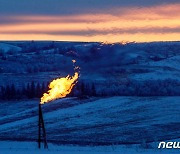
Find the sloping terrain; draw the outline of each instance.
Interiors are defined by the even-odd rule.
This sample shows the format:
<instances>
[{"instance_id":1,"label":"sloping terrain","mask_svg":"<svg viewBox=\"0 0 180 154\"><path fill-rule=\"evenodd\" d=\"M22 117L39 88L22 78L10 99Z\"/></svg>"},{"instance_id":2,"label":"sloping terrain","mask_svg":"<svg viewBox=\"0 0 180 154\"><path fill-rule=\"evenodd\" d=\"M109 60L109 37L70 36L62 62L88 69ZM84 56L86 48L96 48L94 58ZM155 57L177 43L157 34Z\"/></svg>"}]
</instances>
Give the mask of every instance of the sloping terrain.
<instances>
[{"instance_id":1,"label":"sloping terrain","mask_svg":"<svg viewBox=\"0 0 180 154\"><path fill-rule=\"evenodd\" d=\"M44 114L44 118L47 134L48 143L49 142L64 144L95 145L129 144L134 144L136 143L141 144L151 142L170 140L179 138L180 130L180 110L179 103L180 97L110 97L108 98L94 98L82 100L75 98L67 98L54 101L44 105L42 107ZM2 140L37 141L38 132L38 100L31 100L33 101L1 102L0 107L0 139Z\"/></svg>"},{"instance_id":2,"label":"sloping terrain","mask_svg":"<svg viewBox=\"0 0 180 154\"><path fill-rule=\"evenodd\" d=\"M81 75L80 80L84 80L86 82L96 82L96 85L100 84L100 86L108 86L107 83L117 82L116 83L122 83L126 80L136 80L135 82L154 80L165 80L167 79L180 81L180 72L179 68L180 62L180 42L168 42L146 43L132 43L124 45L118 44L113 44L89 43L57 42L53 43L51 42L7 42L9 43L3 42L0 44L4 44L17 47L18 48L22 48L22 53L15 53L0 55L0 85L5 86L13 84L17 87L22 87L33 81L36 83L48 82L55 78L65 76L69 74L73 74L73 68L71 60L76 59L78 65L81 69Z\"/></svg>"},{"instance_id":3,"label":"sloping terrain","mask_svg":"<svg viewBox=\"0 0 180 154\"><path fill-rule=\"evenodd\" d=\"M5 43L1 43L0 41L0 50L5 53L11 50L11 52L17 52L21 51L21 48L17 46Z\"/></svg>"}]
</instances>

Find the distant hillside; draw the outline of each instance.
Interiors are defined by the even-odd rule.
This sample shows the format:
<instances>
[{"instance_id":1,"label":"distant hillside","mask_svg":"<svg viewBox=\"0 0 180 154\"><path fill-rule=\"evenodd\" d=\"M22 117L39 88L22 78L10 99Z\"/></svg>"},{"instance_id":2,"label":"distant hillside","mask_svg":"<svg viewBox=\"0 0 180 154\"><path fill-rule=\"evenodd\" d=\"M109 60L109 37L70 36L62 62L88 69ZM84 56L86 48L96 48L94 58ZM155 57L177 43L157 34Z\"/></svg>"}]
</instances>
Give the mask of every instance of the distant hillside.
<instances>
[{"instance_id":1,"label":"distant hillside","mask_svg":"<svg viewBox=\"0 0 180 154\"><path fill-rule=\"evenodd\" d=\"M10 89L8 86L17 88L15 90L22 92L23 90L28 88L28 84L34 82L35 86L45 84L46 84L55 78L74 74L72 59L77 60L77 65L81 68L80 73L81 75L79 81L84 84L86 88L91 90L90 86L94 83L97 95L103 96L122 95L149 96L160 95L169 96L180 95L180 71L179 67L180 63L180 42L162 42L140 43L133 43L133 42L125 44L118 43L110 44L94 42L72 42L44 41L17 41L13 42L1 42L0 44L6 49L14 46L13 50L5 52L1 50L0 59L0 83L1 87L0 91L6 91L3 89ZM85 93L87 96L88 90ZM9 95L7 91L7 95Z\"/></svg>"},{"instance_id":2,"label":"distant hillside","mask_svg":"<svg viewBox=\"0 0 180 154\"><path fill-rule=\"evenodd\" d=\"M87 99L67 98L54 101L44 105L42 107L47 135L48 142L52 142L62 144L96 145L108 145L121 144L130 145L136 143L141 144L141 147L148 148L148 143L151 142L164 141L178 139L180 131L179 129L180 125L179 121L180 117L179 97L109 97L107 98L93 98ZM37 141L38 133L38 106L39 100L31 100L29 101L9 101L0 103L0 136L1 140Z\"/></svg>"},{"instance_id":3,"label":"distant hillside","mask_svg":"<svg viewBox=\"0 0 180 154\"><path fill-rule=\"evenodd\" d=\"M16 46L11 44L3 43L0 42L0 51L1 53L5 53L10 52L8 53L18 52L22 50L20 47Z\"/></svg>"}]
</instances>

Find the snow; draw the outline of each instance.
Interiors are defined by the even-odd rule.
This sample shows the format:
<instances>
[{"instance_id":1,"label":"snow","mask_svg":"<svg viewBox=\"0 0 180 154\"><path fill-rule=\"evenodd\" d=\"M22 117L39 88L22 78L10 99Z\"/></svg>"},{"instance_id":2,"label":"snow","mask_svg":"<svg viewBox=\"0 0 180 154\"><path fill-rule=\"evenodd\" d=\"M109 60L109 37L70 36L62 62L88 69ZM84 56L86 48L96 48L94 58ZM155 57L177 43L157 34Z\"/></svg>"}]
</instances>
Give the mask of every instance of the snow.
<instances>
[{"instance_id":1,"label":"snow","mask_svg":"<svg viewBox=\"0 0 180 154\"><path fill-rule=\"evenodd\" d=\"M180 110L179 104L180 96L175 97L120 97L98 98L92 98L84 100L80 100L75 98L67 98L58 100L45 104L42 106L47 134L48 142L52 143L84 145L105 145L120 144L127 145L138 144L142 145L144 142L148 144L152 142L175 139L178 139L178 135L180 132L179 128ZM38 102L40 100L34 100L30 101L4 102L0 103L0 138L4 140L16 140L31 141L37 139ZM5 107L7 112L7 113L2 112Z\"/></svg>"},{"instance_id":2,"label":"snow","mask_svg":"<svg viewBox=\"0 0 180 154\"><path fill-rule=\"evenodd\" d=\"M39 100L35 99L31 100L3 101L0 102L0 154L7 154L11 153L16 154L33 153L66 153L121 153L177 153L178 150L159 150L157 147L159 141L179 141L180 128L180 108L179 104L180 96L172 97L115 97L97 98L93 97L88 99L68 98L60 99L44 105L42 107L47 134L47 138L49 146L48 150L43 149L39 150L36 143L37 137L38 108ZM64 45L59 42L59 47L75 47L79 56L77 59L78 64L81 68L81 79L85 82L95 82L103 90L108 86L112 90L117 88L119 80L123 80L122 78L129 80L134 79L140 81L172 79L176 79L180 81L180 77L179 64L180 66L179 42L171 43L130 44L116 49L109 54L101 52L100 56L87 53L92 46L99 44L93 43L68 43L64 42ZM0 80L0 85L14 84L20 87L32 81L39 83L50 81L55 78L61 76L66 76L73 69L71 60L75 57L66 53L63 56L61 53L55 54L54 49L44 50L36 55L34 51L29 53L25 51L19 54L6 54L1 57L0 62L0 69L1 73ZM21 51L21 48L14 45L19 43L0 42L0 47L5 53L12 49L16 51ZM159 61L155 61L151 57L159 56ZM27 67L34 71L28 71ZM170 44L172 47L165 47ZM94 56L93 59L87 56ZM24 45L29 45L25 41ZM41 42L36 44L41 46ZM119 70L124 68L124 72ZM168 52L167 57L165 52ZM113 82L116 86L112 85Z\"/></svg>"},{"instance_id":3,"label":"snow","mask_svg":"<svg viewBox=\"0 0 180 154\"><path fill-rule=\"evenodd\" d=\"M142 80L155 80L162 79L160 80L167 79L175 79L180 80L180 68L179 70L180 62L180 56L175 56L173 57L158 61L153 61L146 63L143 64L145 65L140 67L147 68L152 71L145 73L138 73L130 75L133 79ZM138 69L138 66L137 67Z\"/></svg>"},{"instance_id":4,"label":"snow","mask_svg":"<svg viewBox=\"0 0 180 154\"><path fill-rule=\"evenodd\" d=\"M180 80L179 62L180 58L179 49L179 42L170 42L143 43L138 43L128 44L123 47L121 46L116 46L113 48L108 48L97 43L87 43L55 42L55 44L60 52L60 53L56 53L53 48L46 50L40 47L44 44L43 46L49 46L52 42L47 43L39 42L34 41L40 52L36 55L34 51L27 51L22 47L23 52L19 54L9 55L7 53L4 57L0 57L0 70L1 74L0 79L0 84L4 86L8 83L17 85L18 87L22 87L33 81L37 83L48 82L55 78L59 76L66 75L73 71L73 67L71 61L74 57L77 61L77 63L81 68L81 76L80 81L82 78L86 82L97 82L97 85L104 81L104 86L106 86L108 82L119 80L124 78L141 81L154 80L175 79ZM14 45L19 43L15 42L0 42L0 48L2 47L7 50L11 47L20 48ZM94 46L102 49L100 54L92 54L90 50ZM65 48L71 48L77 50L78 56L67 54L69 50ZM27 46L27 47L31 44L27 42L19 42L22 46ZM159 61L153 61L151 57L156 57L160 57ZM133 72L132 68L138 70ZM55 74L51 76L50 74ZM61 52L63 51L63 55ZM164 57L165 59L161 58Z\"/></svg>"},{"instance_id":5,"label":"snow","mask_svg":"<svg viewBox=\"0 0 180 154\"><path fill-rule=\"evenodd\" d=\"M127 154L137 154L142 153L153 154L151 153L157 154L161 153L166 154L174 153L178 153L178 149L153 149L143 149L139 148L139 145L135 145L127 146L122 145L102 146L86 146L62 145L48 144L48 149L38 149L37 147L37 143L35 142L20 142L4 141L0 141L0 154L33 154L31 153L36 154L116 154L120 153Z\"/></svg>"},{"instance_id":6,"label":"snow","mask_svg":"<svg viewBox=\"0 0 180 154\"><path fill-rule=\"evenodd\" d=\"M179 69L180 63L180 56L173 56L175 57L168 58L160 61L152 62L148 65L152 66L156 66L167 67L174 69L178 69L176 70L180 71L180 67Z\"/></svg>"},{"instance_id":7,"label":"snow","mask_svg":"<svg viewBox=\"0 0 180 154\"><path fill-rule=\"evenodd\" d=\"M164 71L159 68L160 69L157 69L153 72L134 74L130 75L131 78L134 79L141 81L154 80L163 80L167 79L180 80L180 75L179 71Z\"/></svg>"},{"instance_id":8,"label":"snow","mask_svg":"<svg viewBox=\"0 0 180 154\"><path fill-rule=\"evenodd\" d=\"M1 49L5 52L7 52L12 49L15 51L21 51L21 48L16 46L4 43L0 43L0 49Z\"/></svg>"}]
</instances>

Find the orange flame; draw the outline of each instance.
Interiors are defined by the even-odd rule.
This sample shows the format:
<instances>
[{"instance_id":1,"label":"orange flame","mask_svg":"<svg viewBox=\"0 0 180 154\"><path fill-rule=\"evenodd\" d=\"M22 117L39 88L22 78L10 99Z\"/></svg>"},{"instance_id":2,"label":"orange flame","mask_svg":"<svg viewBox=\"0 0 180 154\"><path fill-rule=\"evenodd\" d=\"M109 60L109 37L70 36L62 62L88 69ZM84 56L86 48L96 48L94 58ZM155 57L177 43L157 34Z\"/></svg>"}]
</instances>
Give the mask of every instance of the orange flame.
<instances>
[{"instance_id":1,"label":"orange flame","mask_svg":"<svg viewBox=\"0 0 180 154\"><path fill-rule=\"evenodd\" d=\"M68 93L69 94L72 90L72 89L77 82L78 78L79 78L79 74L80 68L79 66L75 66L76 60L72 60L74 68L75 73L72 77L69 75L65 77L56 79L51 82L48 87L49 87L50 90L46 93L45 92L41 98L41 100L40 104L43 104L48 102L51 101L61 98L66 97Z\"/></svg>"},{"instance_id":2,"label":"orange flame","mask_svg":"<svg viewBox=\"0 0 180 154\"><path fill-rule=\"evenodd\" d=\"M72 60L73 63L76 63L76 60Z\"/></svg>"},{"instance_id":3,"label":"orange flame","mask_svg":"<svg viewBox=\"0 0 180 154\"><path fill-rule=\"evenodd\" d=\"M75 72L74 76L70 77L69 75L66 77L56 79L52 81L49 85L50 90L46 93L45 92L41 98L41 100L40 104L43 104L56 99L66 97L66 95L70 93L72 90L72 89L77 82L78 76L79 78L79 73L77 72Z\"/></svg>"}]
</instances>

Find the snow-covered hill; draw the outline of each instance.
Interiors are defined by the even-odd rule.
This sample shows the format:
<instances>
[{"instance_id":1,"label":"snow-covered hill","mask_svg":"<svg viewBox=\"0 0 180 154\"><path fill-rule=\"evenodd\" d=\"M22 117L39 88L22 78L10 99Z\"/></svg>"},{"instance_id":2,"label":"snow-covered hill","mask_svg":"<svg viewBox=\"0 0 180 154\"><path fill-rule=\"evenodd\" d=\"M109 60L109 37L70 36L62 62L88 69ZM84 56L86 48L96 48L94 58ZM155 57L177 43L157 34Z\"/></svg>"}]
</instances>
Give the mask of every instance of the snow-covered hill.
<instances>
[{"instance_id":1,"label":"snow-covered hill","mask_svg":"<svg viewBox=\"0 0 180 154\"><path fill-rule=\"evenodd\" d=\"M12 52L18 52L22 50L21 48L14 45L9 44L5 43L0 43L0 50L5 53L9 51Z\"/></svg>"},{"instance_id":2,"label":"snow-covered hill","mask_svg":"<svg viewBox=\"0 0 180 154\"><path fill-rule=\"evenodd\" d=\"M122 145L140 144L141 147L148 148L148 143L162 141L177 139L179 138L180 129L180 116L179 114L180 110L179 103L180 97L112 97L108 98L94 98L82 100L75 98L68 98L57 100L42 106L47 134L47 138L48 142L64 144L93 145L101 145L124 144ZM1 102L0 107L0 136L1 140L37 141L38 132L38 100L31 100L33 101Z\"/></svg>"},{"instance_id":3,"label":"snow-covered hill","mask_svg":"<svg viewBox=\"0 0 180 154\"><path fill-rule=\"evenodd\" d=\"M5 86L14 84L18 90L22 90L23 87L27 87L27 84L33 81L37 84L38 83L48 82L55 78L68 75L69 74L73 74L73 70L72 59L76 59L78 65L81 69L81 76L79 80L82 80L86 83L92 82L96 83L96 88L99 94L106 93L119 95L123 95L120 91L124 91L131 80L134 83L146 82L150 81L159 82L157 81L167 82L163 80L170 80L170 82L177 82L177 92L180 87L178 84L180 81L180 73L179 69L180 59L180 42L133 43L125 44L127 45L117 44L85 43L79 42L74 43L72 42L39 42L33 41L31 42L5 42L0 43L9 46L15 46L19 49L21 46L22 52L18 54L8 54L0 55L0 85ZM105 91L109 85L115 85L115 89L122 89L115 91ZM173 95L179 93L171 90L173 88L164 91L172 91L167 94ZM171 83L166 87L175 87ZM157 95L166 95L163 93L157 93ZM138 86L135 86L131 89L134 89ZM129 91L125 93L128 95ZM134 92L133 95L137 95Z\"/></svg>"},{"instance_id":4,"label":"snow-covered hill","mask_svg":"<svg viewBox=\"0 0 180 154\"><path fill-rule=\"evenodd\" d=\"M39 41L23 42L19 42L1 42L0 47L1 51L0 56L0 147L0 154L9 154L9 152L18 153L24 153L25 150L31 153L41 152L36 148L36 144L38 133L38 108L39 100L31 98L40 98L40 92L47 91L46 84L55 78L67 76L74 73L72 59L75 59L80 67L80 77L78 82L74 88L73 95L80 98L72 97L57 100L49 103L42 106L47 134L47 139L50 146L49 151L40 151L46 153L67 151L67 153L102 153L106 152L115 153L129 153L144 152L154 153L154 149L158 154L157 146L159 141L179 141L180 128L180 108L179 104L180 96L180 42L133 43L121 44L88 43L76 42L37 42ZM134 97L136 96L154 96L152 97ZM63 147L62 144L69 144ZM30 149L26 146L30 144ZM22 146L26 149L18 148ZM60 144L61 146L53 145ZM34 149L30 150L32 146Z\"/></svg>"}]
</instances>

